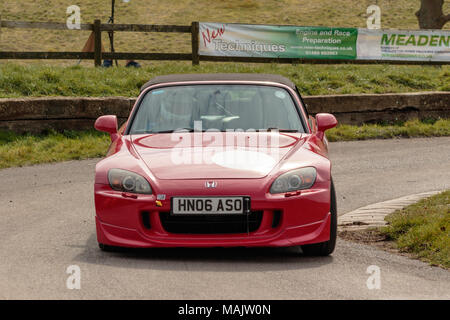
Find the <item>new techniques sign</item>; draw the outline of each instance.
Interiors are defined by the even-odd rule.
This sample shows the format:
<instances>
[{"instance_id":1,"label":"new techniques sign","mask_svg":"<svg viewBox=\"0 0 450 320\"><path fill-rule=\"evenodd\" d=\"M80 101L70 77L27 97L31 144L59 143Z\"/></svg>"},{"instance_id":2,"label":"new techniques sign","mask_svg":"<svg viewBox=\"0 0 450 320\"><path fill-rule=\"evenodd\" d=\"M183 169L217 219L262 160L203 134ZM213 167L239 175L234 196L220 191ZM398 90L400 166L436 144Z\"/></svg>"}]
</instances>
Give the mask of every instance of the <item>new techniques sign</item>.
<instances>
[{"instance_id":1,"label":"new techniques sign","mask_svg":"<svg viewBox=\"0 0 450 320\"><path fill-rule=\"evenodd\" d=\"M450 61L450 31L441 30L425 31L373 30L350 28L308 27L229 24L212 23L200 23L199 46L199 54L204 56L288 58L367 60L403 60L426 61Z\"/></svg>"},{"instance_id":2,"label":"new techniques sign","mask_svg":"<svg viewBox=\"0 0 450 320\"><path fill-rule=\"evenodd\" d=\"M353 28L302 27L288 26L276 26L206 23L200 23L199 55L218 56L257 57L282 58L291 58L356 59L356 46L357 30Z\"/></svg>"}]
</instances>

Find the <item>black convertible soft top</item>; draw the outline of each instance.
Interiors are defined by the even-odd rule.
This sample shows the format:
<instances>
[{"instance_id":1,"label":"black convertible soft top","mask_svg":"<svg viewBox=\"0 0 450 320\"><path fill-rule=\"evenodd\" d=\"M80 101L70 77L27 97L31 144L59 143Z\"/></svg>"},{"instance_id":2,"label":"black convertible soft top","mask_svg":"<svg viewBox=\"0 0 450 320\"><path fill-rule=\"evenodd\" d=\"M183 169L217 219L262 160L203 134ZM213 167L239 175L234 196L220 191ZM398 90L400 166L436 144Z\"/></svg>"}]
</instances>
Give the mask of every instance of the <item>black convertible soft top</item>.
<instances>
[{"instance_id":1,"label":"black convertible soft top","mask_svg":"<svg viewBox=\"0 0 450 320\"><path fill-rule=\"evenodd\" d=\"M271 74L245 73L213 73L209 74L174 74L168 75L158 76L152 79L146 83L141 87L141 91L152 85L173 82L203 81L250 81L273 82L283 84L288 86L293 89L295 89L295 84L291 81L283 76Z\"/></svg>"}]
</instances>

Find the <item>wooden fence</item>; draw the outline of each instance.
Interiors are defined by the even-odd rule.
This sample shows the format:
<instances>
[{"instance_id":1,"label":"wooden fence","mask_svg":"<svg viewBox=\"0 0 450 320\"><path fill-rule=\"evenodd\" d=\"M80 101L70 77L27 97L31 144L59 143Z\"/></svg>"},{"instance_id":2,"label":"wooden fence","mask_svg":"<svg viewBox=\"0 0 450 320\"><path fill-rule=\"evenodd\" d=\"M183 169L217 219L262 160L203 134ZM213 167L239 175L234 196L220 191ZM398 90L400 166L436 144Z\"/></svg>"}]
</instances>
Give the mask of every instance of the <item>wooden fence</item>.
<instances>
[{"instance_id":1,"label":"wooden fence","mask_svg":"<svg viewBox=\"0 0 450 320\"><path fill-rule=\"evenodd\" d=\"M102 24L100 20L95 20L93 24L80 24L80 29L69 29L65 23L43 22L5 21L0 21L0 28L36 29L63 30L73 30L92 31L94 34L94 52L10 52L0 51L0 59L93 59L96 66L101 66L101 59L128 60L191 60L194 65L199 64L198 49L198 30L199 26L198 22L192 22L191 26L167 25L120 24ZM191 34L192 50L192 54L186 53L139 53L117 52L102 52L101 47L101 34L103 31L110 32L145 32L186 33Z\"/></svg>"},{"instance_id":2,"label":"wooden fence","mask_svg":"<svg viewBox=\"0 0 450 320\"><path fill-rule=\"evenodd\" d=\"M279 58L243 57L205 56L199 55L199 22L192 22L190 26L170 25L123 24L102 24L100 20L95 20L93 24L81 24L79 29L69 29L65 23L47 22L0 21L0 33L2 28L40 29L59 30L86 30L94 32L94 52L10 52L0 51L0 59L93 59L95 66L100 66L102 59L121 60L179 60L192 61L192 65L198 65L200 61L237 62L278 63L301 64L337 64L341 63L362 64L393 64L426 65L439 65L450 64L450 62L424 61L373 60L362 60L338 59L334 60L324 59L301 59ZM187 33L191 34L192 53L140 53L118 52L102 52L101 47L101 34L103 31L108 32L144 32Z\"/></svg>"}]
</instances>

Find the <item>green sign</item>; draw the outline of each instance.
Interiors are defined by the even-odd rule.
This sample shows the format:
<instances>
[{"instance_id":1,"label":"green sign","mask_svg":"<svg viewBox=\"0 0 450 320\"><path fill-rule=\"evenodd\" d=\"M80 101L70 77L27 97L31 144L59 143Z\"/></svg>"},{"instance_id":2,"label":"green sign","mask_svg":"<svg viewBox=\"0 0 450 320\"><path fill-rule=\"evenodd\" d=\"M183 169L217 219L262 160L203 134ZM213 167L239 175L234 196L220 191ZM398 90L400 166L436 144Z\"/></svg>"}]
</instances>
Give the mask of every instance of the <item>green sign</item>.
<instances>
[{"instance_id":1,"label":"green sign","mask_svg":"<svg viewBox=\"0 0 450 320\"><path fill-rule=\"evenodd\" d=\"M356 45L358 30L354 28L303 27L289 26L274 26L204 23L200 23L200 55L219 56L261 57L280 58L338 59L356 59Z\"/></svg>"},{"instance_id":2,"label":"green sign","mask_svg":"<svg viewBox=\"0 0 450 320\"><path fill-rule=\"evenodd\" d=\"M227 24L215 23L200 23L199 38L199 54L205 56L281 58L314 59L379 60L429 61L450 62L450 30L374 30L351 28L310 27Z\"/></svg>"},{"instance_id":3,"label":"green sign","mask_svg":"<svg viewBox=\"0 0 450 320\"><path fill-rule=\"evenodd\" d=\"M357 29L353 28L337 28L315 27L295 27L295 39L292 39L292 43L289 48L290 57L295 58L331 59L355 59L357 55L356 47L357 35Z\"/></svg>"}]
</instances>

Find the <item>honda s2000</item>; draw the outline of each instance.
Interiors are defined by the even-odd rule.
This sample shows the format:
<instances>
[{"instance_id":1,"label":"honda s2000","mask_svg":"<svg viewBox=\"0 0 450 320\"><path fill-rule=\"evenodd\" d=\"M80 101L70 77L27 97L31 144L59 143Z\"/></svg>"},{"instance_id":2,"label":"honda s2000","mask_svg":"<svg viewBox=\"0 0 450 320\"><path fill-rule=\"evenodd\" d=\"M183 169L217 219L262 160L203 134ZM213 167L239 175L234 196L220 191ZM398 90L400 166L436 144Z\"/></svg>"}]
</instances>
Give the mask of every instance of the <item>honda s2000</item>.
<instances>
[{"instance_id":1,"label":"honda s2000","mask_svg":"<svg viewBox=\"0 0 450 320\"><path fill-rule=\"evenodd\" d=\"M255 74L197 74L193 75L173 75L156 77L144 85L127 121L118 129L117 116L107 115L96 119L95 128L109 133L112 141L106 158L96 164L95 197L97 237L101 249L105 250L117 247L197 247L268 246L277 247L300 246L306 255L327 255L333 252L336 240L337 217L335 192L331 174L331 164L327 155L328 144L324 132L338 123L332 114L319 113L314 118L308 115L300 93L292 82L282 76Z\"/></svg>"}]
</instances>

